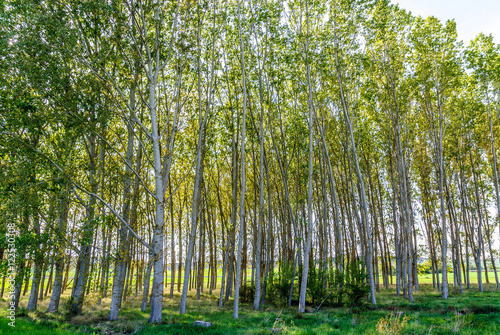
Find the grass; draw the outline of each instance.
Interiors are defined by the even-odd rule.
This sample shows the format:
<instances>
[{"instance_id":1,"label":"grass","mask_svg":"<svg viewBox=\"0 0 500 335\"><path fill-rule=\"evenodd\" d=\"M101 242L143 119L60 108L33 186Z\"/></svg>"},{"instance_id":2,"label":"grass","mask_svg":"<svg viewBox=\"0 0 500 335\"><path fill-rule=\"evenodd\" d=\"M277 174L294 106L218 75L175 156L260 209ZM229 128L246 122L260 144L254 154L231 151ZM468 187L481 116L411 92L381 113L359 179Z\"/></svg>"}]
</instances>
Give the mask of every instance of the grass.
<instances>
[{"instance_id":1,"label":"grass","mask_svg":"<svg viewBox=\"0 0 500 335\"><path fill-rule=\"evenodd\" d=\"M387 290L381 290L377 295L378 306L354 313L350 308L321 308L318 312L298 315L296 306L281 308L267 304L261 311L254 311L249 304L240 304L239 320L232 317L232 301L227 302L222 309L217 307L218 290L213 295L203 294L201 300L197 301L193 291L188 298L187 314L179 315L180 294L176 294L173 299L164 298L163 319L162 325L148 325L149 309L144 313L140 311L140 297L128 299L124 304L118 321L110 322L106 321L110 302L109 298L104 299L101 305L96 306L92 298L88 299L82 315L71 318L65 316L64 311L53 315L43 313L50 299L45 299L40 303L39 312L28 312L22 307L16 318L16 329L6 325L10 321L5 318L7 301L0 299L0 334L45 334L49 335L110 334L139 334L144 335L167 334L271 334L272 329L280 330L279 334L311 335L316 334L490 334L500 334L500 292L496 292L494 284L485 285L485 292L479 293L476 285L462 294L450 289L450 298L442 301L440 293L433 289L431 285L421 284L420 291L415 293L415 303L410 303L401 297L396 297L394 286ZM196 320L210 321L214 325L210 328L196 327L191 325ZM26 306L27 297L23 298L21 306ZM62 306L68 297L64 296Z\"/></svg>"},{"instance_id":2,"label":"grass","mask_svg":"<svg viewBox=\"0 0 500 335\"><path fill-rule=\"evenodd\" d=\"M419 276L419 284L432 284L432 274L423 274ZM477 272L471 270L469 274L471 284L477 284ZM488 275L489 283L495 283L495 276L492 270L488 270ZM450 285L453 285L454 273L448 273L448 281ZM482 279L484 285L486 282L486 275L484 269L482 272ZM442 278L441 273L439 273L439 280L441 284ZM393 283L396 284L396 276L393 276ZM463 273L461 273L462 278L462 282L464 282ZM380 285L382 285L382 277L380 277ZM463 283L464 288L467 286Z\"/></svg>"}]
</instances>

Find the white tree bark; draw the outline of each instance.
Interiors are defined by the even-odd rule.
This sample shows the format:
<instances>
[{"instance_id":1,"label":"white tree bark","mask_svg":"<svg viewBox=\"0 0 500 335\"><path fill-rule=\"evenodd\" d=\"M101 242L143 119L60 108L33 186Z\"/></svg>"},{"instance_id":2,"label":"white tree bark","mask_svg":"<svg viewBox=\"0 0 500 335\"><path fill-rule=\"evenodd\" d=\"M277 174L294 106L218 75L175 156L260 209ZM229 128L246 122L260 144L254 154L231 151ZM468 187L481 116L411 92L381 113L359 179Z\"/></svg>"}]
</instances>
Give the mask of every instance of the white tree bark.
<instances>
[{"instance_id":1,"label":"white tree bark","mask_svg":"<svg viewBox=\"0 0 500 335\"><path fill-rule=\"evenodd\" d=\"M43 256L40 244L38 245L35 251L34 263L34 272L32 282L30 295L27 307L27 310L37 310L37 305L40 287L40 280L42 275L43 269ZM33 224L35 233L38 238L41 232L40 229L40 224L39 217L38 213L33 213Z\"/></svg>"},{"instance_id":2,"label":"white tree bark","mask_svg":"<svg viewBox=\"0 0 500 335\"><path fill-rule=\"evenodd\" d=\"M164 232L163 226L164 224L164 181L162 173L161 155L160 148L160 142L157 118L156 85L157 87L157 73L150 70L149 79L149 105L151 117L151 133L153 148L153 160L154 168L155 190L156 203L155 210L155 222L152 245L153 249L153 256L154 268L152 292L152 306L149 323L161 323L162 318L163 282L164 279L163 274L164 259L163 254ZM153 66L150 63L150 68Z\"/></svg>"},{"instance_id":3,"label":"white tree bark","mask_svg":"<svg viewBox=\"0 0 500 335\"><path fill-rule=\"evenodd\" d=\"M475 250L476 255L477 275L478 284L479 292L483 292L482 274L481 253L483 247L482 234L483 217L482 216L481 201L479 195L478 187L478 183L476 175L475 166L472 155L472 151L470 149L469 154L472 168L475 190L477 209L479 220L479 224L477 230L478 238L478 242L477 246L472 246Z\"/></svg>"},{"instance_id":4,"label":"white tree bark","mask_svg":"<svg viewBox=\"0 0 500 335\"><path fill-rule=\"evenodd\" d=\"M77 268L79 269L75 274L74 289L71 296L72 302L72 312L79 314L82 308L87 283L91 252L91 245L93 234L93 229L90 224L94 219L94 209L96 201L95 193L98 191L98 178L96 178L96 170L97 166L96 161L97 157L96 148L96 141L95 134L91 133L88 140L89 148L89 160L90 164L89 183L91 184L92 190L91 194L89 194L89 200L86 213L86 223L83 228L83 241L81 245Z\"/></svg>"},{"instance_id":5,"label":"white tree bark","mask_svg":"<svg viewBox=\"0 0 500 335\"><path fill-rule=\"evenodd\" d=\"M108 320L108 321L117 320L123 292L128 254L128 242L129 231L125 224L122 222L119 232L119 248L117 258L113 287L112 298ZM127 144L124 181L123 190L122 219L128 224L130 224L129 215L130 210L132 177L133 173L132 171L134 144L134 125L133 121L135 118L135 87L132 87L130 91L130 100L129 104L130 108L130 115L128 120L126 120L127 124L128 137Z\"/></svg>"},{"instance_id":6,"label":"white tree bark","mask_svg":"<svg viewBox=\"0 0 500 335\"><path fill-rule=\"evenodd\" d=\"M442 145L444 133L443 124L443 117L440 104L438 101L439 111L439 135L437 141L438 160L439 168L439 189L441 212L442 234L442 298L447 300L448 296L448 284L447 261L447 248L448 240L447 242L446 212L443 187L445 173L443 157L443 149Z\"/></svg>"},{"instance_id":7,"label":"white tree bark","mask_svg":"<svg viewBox=\"0 0 500 335\"><path fill-rule=\"evenodd\" d=\"M244 50L242 34L241 19L241 1L237 0L238 25L240 46L242 76L243 98L242 125L241 140L241 176L240 211L240 224L238 236L238 243L236 267L236 272L234 298L233 318L238 319L239 299L239 293L241 281L242 246L243 234L245 234L245 204L246 182L245 159L246 124L246 113L247 97L246 86L245 69Z\"/></svg>"},{"instance_id":8,"label":"white tree bark","mask_svg":"<svg viewBox=\"0 0 500 335\"><path fill-rule=\"evenodd\" d=\"M309 115L308 119L309 141L309 151L308 186L308 200L307 204L308 208L308 220L306 241L304 253L304 258L302 276L299 299L299 313L304 313L305 311L306 294L309 266L310 252L312 239L313 225L312 201L313 193L313 153L313 139L314 135L313 126L314 121L313 114L313 98L310 73L309 54L309 22L308 3L306 0L306 18L307 30L305 55L308 89L308 103Z\"/></svg>"},{"instance_id":9,"label":"white tree bark","mask_svg":"<svg viewBox=\"0 0 500 335\"><path fill-rule=\"evenodd\" d=\"M151 279L151 275L153 263L153 254L151 250L149 253L149 259L144 276L143 285L143 294L141 306L141 312L145 312L147 308L149 291Z\"/></svg>"},{"instance_id":10,"label":"white tree bark","mask_svg":"<svg viewBox=\"0 0 500 335\"><path fill-rule=\"evenodd\" d=\"M365 189L363 180L359 164L358 156L352 128L352 125L349 108L346 97L344 93L342 78L338 57L338 44L335 47L335 57L336 71L340 92L346 127L348 131L352 152L352 159L355 165L357 178L358 180L361 212L361 216L362 225L366 233L367 244L366 257L366 264L370 285L370 296L372 305L376 305L375 288L375 281L373 269L373 242L371 228L368 218L368 212Z\"/></svg>"},{"instance_id":11,"label":"white tree bark","mask_svg":"<svg viewBox=\"0 0 500 335\"><path fill-rule=\"evenodd\" d=\"M58 311L63 281L65 251L65 247L58 246L58 247L54 254L56 267L53 288L49 305L47 309L47 313L53 313ZM57 230L57 236L61 238L65 235L66 231L68 211L69 207L68 190L63 190L60 200L59 214Z\"/></svg>"}]
</instances>

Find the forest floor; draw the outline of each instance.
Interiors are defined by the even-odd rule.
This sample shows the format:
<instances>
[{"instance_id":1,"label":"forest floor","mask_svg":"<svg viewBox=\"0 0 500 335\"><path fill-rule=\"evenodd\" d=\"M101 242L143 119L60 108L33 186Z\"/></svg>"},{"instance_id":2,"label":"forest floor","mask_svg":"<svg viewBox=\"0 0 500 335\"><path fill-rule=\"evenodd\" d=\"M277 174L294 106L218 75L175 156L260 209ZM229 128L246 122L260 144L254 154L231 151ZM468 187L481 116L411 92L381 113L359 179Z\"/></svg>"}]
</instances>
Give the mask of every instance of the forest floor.
<instances>
[{"instance_id":1,"label":"forest floor","mask_svg":"<svg viewBox=\"0 0 500 335\"><path fill-rule=\"evenodd\" d=\"M53 315L44 313L50 299L44 299L39 306L39 312L28 312L23 307L17 312L15 328L8 326L9 320L5 318L8 302L4 299L0 299L0 334L80 335L85 334L138 334L142 335L165 334L272 334L273 329L280 334L440 334L500 334L500 293L493 284L484 284L485 292L479 293L476 285L461 294L450 288L450 297L446 300L441 300L441 293L424 283L415 294L415 303L410 303L401 297L396 297L394 287L387 290L381 289L377 296L378 307L368 307L364 310L355 312L349 308L328 308L322 307L316 312L299 315L296 306L283 308L267 305L260 311L254 311L251 304L240 304L240 313L238 321L232 318L232 301L227 302L222 309L217 307L218 291L214 291L214 295L203 294L201 300L197 301L193 291L188 298L187 314L179 315L180 296L177 292L173 299L164 299L163 322L159 325L151 325L147 323L149 312L140 312L140 299L136 298L126 301L120 313L120 320L112 322L106 321L109 310L110 298L104 299L101 305L96 306L92 296L87 299L82 315L70 318L64 314L64 303L68 297L62 299L62 312ZM213 326L208 329L191 325L197 320L212 322ZM20 306L26 306L25 296Z\"/></svg>"}]
</instances>

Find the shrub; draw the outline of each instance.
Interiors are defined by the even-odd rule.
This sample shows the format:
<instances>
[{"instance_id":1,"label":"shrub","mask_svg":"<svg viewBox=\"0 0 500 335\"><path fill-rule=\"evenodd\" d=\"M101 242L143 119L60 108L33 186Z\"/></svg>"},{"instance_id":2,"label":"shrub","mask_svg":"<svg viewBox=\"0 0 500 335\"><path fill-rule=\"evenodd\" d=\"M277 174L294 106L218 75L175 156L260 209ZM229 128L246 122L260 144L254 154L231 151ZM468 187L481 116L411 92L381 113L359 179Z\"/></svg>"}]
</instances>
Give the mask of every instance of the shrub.
<instances>
[{"instance_id":1,"label":"shrub","mask_svg":"<svg viewBox=\"0 0 500 335\"><path fill-rule=\"evenodd\" d=\"M336 307L345 306L360 309L364 309L367 304L367 298L369 291L369 287L367 283L367 274L363 262L357 259L350 262L343 272L336 271L332 262L326 268L319 264L311 263L308 274L307 291L307 298L309 302L317 306L330 307ZM293 264L282 265L279 272L271 272L268 278L266 300L278 306L286 306L288 302L293 273ZM251 294L248 301L252 301L254 293L254 288L249 288L249 294ZM300 283L296 283L294 287L294 294L299 290ZM296 272L296 276L301 274L299 267ZM240 296L245 294L240 292Z\"/></svg>"},{"instance_id":2,"label":"shrub","mask_svg":"<svg viewBox=\"0 0 500 335\"><path fill-rule=\"evenodd\" d=\"M360 309L364 309L367 304L367 298L369 291L369 287L367 283L367 274L363 263L358 260L354 260L347 266L343 272L339 272L335 270L332 263L326 270L324 267L314 265L310 268L308 276L308 297L313 304L320 305L326 307L334 307L345 306Z\"/></svg>"},{"instance_id":3,"label":"shrub","mask_svg":"<svg viewBox=\"0 0 500 335\"><path fill-rule=\"evenodd\" d=\"M66 318L70 318L75 316L78 315L78 306L75 302L75 299L72 297L69 299L63 305L66 312L65 314Z\"/></svg>"},{"instance_id":4,"label":"shrub","mask_svg":"<svg viewBox=\"0 0 500 335\"><path fill-rule=\"evenodd\" d=\"M253 284L251 285L245 285L241 287L239 297L241 302L248 303L253 302L255 297L255 285Z\"/></svg>"},{"instance_id":5,"label":"shrub","mask_svg":"<svg viewBox=\"0 0 500 335\"><path fill-rule=\"evenodd\" d=\"M354 260L356 261L351 261L344 274L345 282L343 285L343 292L346 298L347 298L345 304L349 307L353 308L362 309L366 308L367 302L367 297L370 290L367 280L368 275L367 275L364 263L358 260Z\"/></svg>"},{"instance_id":6,"label":"shrub","mask_svg":"<svg viewBox=\"0 0 500 335\"><path fill-rule=\"evenodd\" d=\"M342 292L340 283L341 283L342 274L340 274L334 269L332 264L326 269L320 264L317 268L314 264L309 270L308 277L307 294L313 304L328 307L337 307L342 305Z\"/></svg>"},{"instance_id":7,"label":"shrub","mask_svg":"<svg viewBox=\"0 0 500 335\"><path fill-rule=\"evenodd\" d=\"M271 271L268 277L266 299L277 306L286 306L288 302L293 273L293 264L282 264L280 272ZM300 272L297 269L296 274Z\"/></svg>"},{"instance_id":8,"label":"shrub","mask_svg":"<svg viewBox=\"0 0 500 335\"><path fill-rule=\"evenodd\" d=\"M324 269L316 267L313 263L309 270L308 275L307 290L307 294L311 299L313 304L317 304L322 302L326 298L327 300L330 293L327 286L327 277L328 273Z\"/></svg>"}]
</instances>

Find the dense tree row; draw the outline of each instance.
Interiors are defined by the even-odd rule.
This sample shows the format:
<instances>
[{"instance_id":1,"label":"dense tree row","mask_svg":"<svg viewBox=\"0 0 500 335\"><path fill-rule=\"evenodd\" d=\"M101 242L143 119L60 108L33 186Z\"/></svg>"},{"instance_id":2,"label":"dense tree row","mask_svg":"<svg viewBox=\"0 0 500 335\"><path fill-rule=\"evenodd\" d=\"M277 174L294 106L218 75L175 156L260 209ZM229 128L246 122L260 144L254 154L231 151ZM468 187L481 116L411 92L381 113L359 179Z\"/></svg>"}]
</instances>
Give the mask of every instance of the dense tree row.
<instances>
[{"instance_id":1,"label":"dense tree row","mask_svg":"<svg viewBox=\"0 0 500 335\"><path fill-rule=\"evenodd\" d=\"M219 307L233 297L235 319L240 300L252 300L255 310L268 301L298 302L299 313L322 296L339 305L350 286L367 284L369 301L375 305L378 288L395 285L397 293L412 301L418 286L419 263L428 258L433 281L445 300L449 295L448 273L453 273L453 287L460 291L471 287L470 270L476 270L480 292L484 280L499 283L496 266L498 253L497 214L500 203L495 143L500 132L500 49L491 36L480 35L466 47L457 40L455 22L416 17L385 0L210 1L118 0L19 0L0 3L0 174L0 230L13 221L18 229L15 304L30 289L27 309L36 309L38 300L50 297L49 313L59 311L62 293L71 289L68 311L80 314L85 299L98 305L104 297L111 296L110 321L118 318L120 306L132 296L142 296L142 311L151 306L150 323L162 322L162 301L182 291L180 313L185 313L188 290L195 289L198 300L203 290L220 291ZM6 267L5 242L0 247L4 275Z\"/></svg>"}]
</instances>

